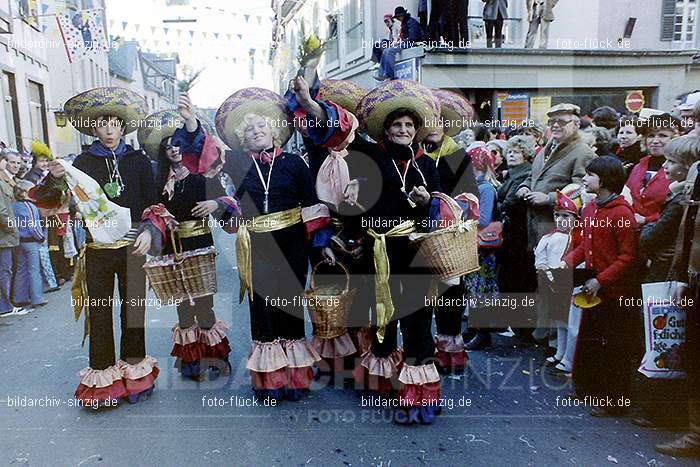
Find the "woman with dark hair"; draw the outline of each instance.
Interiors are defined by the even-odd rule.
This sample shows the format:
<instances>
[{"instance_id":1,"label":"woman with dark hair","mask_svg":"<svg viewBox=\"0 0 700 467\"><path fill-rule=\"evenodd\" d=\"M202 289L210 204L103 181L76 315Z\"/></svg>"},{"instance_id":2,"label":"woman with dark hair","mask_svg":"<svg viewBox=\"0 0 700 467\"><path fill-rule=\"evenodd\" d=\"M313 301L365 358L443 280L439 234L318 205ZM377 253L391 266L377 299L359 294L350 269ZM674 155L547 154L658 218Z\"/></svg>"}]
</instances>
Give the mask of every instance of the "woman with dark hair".
<instances>
[{"instance_id":1,"label":"woman with dark hair","mask_svg":"<svg viewBox=\"0 0 700 467\"><path fill-rule=\"evenodd\" d=\"M362 217L366 245L373 248L376 304L373 308L373 342L354 373L358 382L383 395L398 397L393 420L399 424L431 423L439 410L436 404L440 397L440 377L434 363L435 345L431 331L432 308L425 305L432 276L416 255L416 250L409 244L409 235L419 229L427 231L431 201L430 193L441 189L439 175L433 159L425 156L418 144L427 134L439 115L440 105L430 89L412 81L396 80L381 85L366 95L358 105L357 114L368 134L376 143L357 141L349 148L368 155L362 172L366 180L361 187L358 203L367 208ZM399 324L403 339L403 356L397 341ZM400 384L397 394L392 388L396 378Z\"/></svg>"},{"instance_id":2,"label":"woman with dark hair","mask_svg":"<svg viewBox=\"0 0 700 467\"><path fill-rule=\"evenodd\" d=\"M154 254L172 254L177 245L178 252L211 247L214 243L210 226L210 214L224 221L230 206L235 206L234 201L227 196L217 175L208 176L221 161L216 142L205 130L195 116L192 105L187 94L181 94L177 113L169 111L149 115L138 133L139 142L149 155L157 158L156 189L160 203L146 209L143 219L149 219L161 233ZM174 345L170 355L176 357L176 366L183 376L200 381L204 379L208 369L211 380L230 371L228 356L230 348L226 332L229 326L216 318L213 308L213 296L209 295L177 304L178 322L173 328L172 338ZM177 229L175 246L170 238L170 233L166 231L166 223Z\"/></svg>"},{"instance_id":3,"label":"woman with dark hair","mask_svg":"<svg viewBox=\"0 0 700 467\"><path fill-rule=\"evenodd\" d=\"M596 200L586 205L582 210L583 241L563 259L566 267L573 268L584 261L587 269L594 271L594 277L586 281L582 287L582 293L588 308L584 308L578 339L578 348L574 363L573 376L577 394L582 397L587 395L603 398L609 396L615 403L623 397L630 398L631 382L635 364L632 359L638 338L638 310L631 306L624 306L625 300L638 295L639 283L637 276L639 263L637 255L638 237L632 206L620 195L625 183L625 171L619 160L611 155L592 159L586 167L586 175L582 178L586 192L596 195ZM591 415L601 417L622 415L627 407L614 405L606 407L595 406L591 411Z\"/></svg>"},{"instance_id":4,"label":"woman with dark hair","mask_svg":"<svg viewBox=\"0 0 700 467\"><path fill-rule=\"evenodd\" d=\"M634 165L638 163L643 156L641 146L641 131L639 118L635 115L627 115L620 118L617 133L617 139L618 145L615 154L622 163L628 175Z\"/></svg>"}]
</instances>

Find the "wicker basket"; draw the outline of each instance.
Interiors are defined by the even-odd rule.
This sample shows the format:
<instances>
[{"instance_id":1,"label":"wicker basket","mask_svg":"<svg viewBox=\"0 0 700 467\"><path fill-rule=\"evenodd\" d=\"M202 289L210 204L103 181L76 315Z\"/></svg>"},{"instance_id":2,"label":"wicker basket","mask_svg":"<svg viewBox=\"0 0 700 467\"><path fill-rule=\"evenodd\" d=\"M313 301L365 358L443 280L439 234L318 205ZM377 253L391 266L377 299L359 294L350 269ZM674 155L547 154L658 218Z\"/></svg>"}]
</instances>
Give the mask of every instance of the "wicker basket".
<instances>
[{"instance_id":1,"label":"wicker basket","mask_svg":"<svg viewBox=\"0 0 700 467\"><path fill-rule=\"evenodd\" d=\"M216 267L215 263L216 251L214 246L183 252L181 242L179 252L176 245L174 233L171 231L171 239L173 246L173 254L152 258L143 266L150 283L157 297L161 302L176 303L187 300L190 304L194 305L194 299L215 294L217 289Z\"/></svg>"},{"instance_id":2,"label":"wicker basket","mask_svg":"<svg viewBox=\"0 0 700 467\"><path fill-rule=\"evenodd\" d=\"M424 258L432 272L441 280L452 279L476 271L480 268L478 254L477 222L473 220L462 222L462 211L458 204L450 197L442 193L433 193L433 196L441 199L449 206L457 222L450 226L430 233L418 235L414 242L423 258Z\"/></svg>"},{"instance_id":3,"label":"wicker basket","mask_svg":"<svg viewBox=\"0 0 700 467\"><path fill-rule=\"evenodd\" d=\"M341 267L346 276L346 282L344 290L341 294L334 294L324 293L323 289L316 288L315 279L316 270L321 263L318 263L312 270L310 281L310 290L305 291L304 294L307 300L307 307L310 313L313 325L313 332L316 336L328 339L338 337L342 335L346 332L346 322L351 306L356 289L350 290L350 277L347 269L342 263L338 262L336 264Z\"/></svg>"}]
</instances>

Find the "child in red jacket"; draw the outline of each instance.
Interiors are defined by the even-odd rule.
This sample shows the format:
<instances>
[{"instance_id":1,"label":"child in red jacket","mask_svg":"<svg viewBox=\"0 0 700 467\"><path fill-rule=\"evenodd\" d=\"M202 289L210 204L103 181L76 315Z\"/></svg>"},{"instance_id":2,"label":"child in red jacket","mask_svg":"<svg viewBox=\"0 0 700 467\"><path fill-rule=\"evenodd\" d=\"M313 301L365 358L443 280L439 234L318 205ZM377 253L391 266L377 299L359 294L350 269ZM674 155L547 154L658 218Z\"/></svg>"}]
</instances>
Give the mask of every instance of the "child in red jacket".
<instances>
[{"instance_id":1,"label":"child in red jacket","mask_svg":"<svg viewBox=\"0 0 700 467\"><path fill-rule=\"evenodd\" d=\"M630 358L634 353L639 331L638 311L633 305L639 283L636 279L638 268L638 238L634 213L628 202L620 195L625 183L625 170L620 161L612 156L605 156L594 159L588 164L583 181L586 191L596 195L596 200L588 204L582 211L583 242L563 260L571 268L585 260L585 268L596 270L596 276L586 281L582 289L584 294L601 298L602 302L594 307L584 310L579 335L578 347L574 364L573 377L578 396L593 395L591 416L617 416L627 411L626 401L630 400L630 386L635 366ZM613 405L598 404L599 401L606 401L606 395Z\"/></svg>"}]
</instances>

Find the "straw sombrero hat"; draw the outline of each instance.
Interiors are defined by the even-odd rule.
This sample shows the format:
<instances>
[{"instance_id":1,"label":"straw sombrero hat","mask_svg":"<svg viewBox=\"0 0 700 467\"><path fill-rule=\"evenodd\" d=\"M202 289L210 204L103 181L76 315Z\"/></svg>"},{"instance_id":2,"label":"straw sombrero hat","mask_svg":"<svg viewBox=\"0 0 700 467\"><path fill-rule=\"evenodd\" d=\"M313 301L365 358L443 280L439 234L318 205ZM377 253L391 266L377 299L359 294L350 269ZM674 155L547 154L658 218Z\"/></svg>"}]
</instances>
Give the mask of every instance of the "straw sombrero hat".
<instances>
[{"instance_id":1,"label":"straw sombrero hat","mask_svg":"<svg viewBox=\"0 0 700 467\"><path fill-rule=\"evenodd\" d=\"M104 116L116 116L125 122L124 135L133 132L140 126L141 121L147 113L147 101L131 90L119 87L100 87L83 92L69 99L64 106L64 110L71 124L79 131L87 135L93 136L93 129L96 124L96 118Z\"/></svg>"},{"instance_id":2,"label":"straw sombrero hat","mask_svg":"<svg viewBox=\"0 0 700 467\"><path fill-rule=\"evenodd\" d=\"M463 96L455 92L439 89L432 89L433 93L439 101L441 106L441 118L443 121L444 132L449 136L455 136L468 127L470 122L473 121L476 114L475 110L471 103Z\"/></svg>"},{"instance_id":3,"label":"straw sombrero hat","mask_svg":"<svg viewBox=\"0 0 700 467\"><path fill-rule=\"evenodd\" d=\"M345 80L326 79L321 81L319 91L319 99L331 101L336 104L353 113L355 112L358 104L363 97L367 94L367 90L353 82Z\"/></svg>"},{"instance_id":4,"label":"straw sombrero hat","mask_svg":"<svg viewBox=\"0 0 700 467\"><path fill-rule=\"evenodd\" d=\"M165 110L147 116L142 126L138 129L137 138L141 146L149 156L155 159L158 155L160 145L163 139L171 137L177 129L183 126L184 122L179 113L175 110Z\"/></svg>"},{"instance_id":5,"label":"straw sombrero hat","mask_svg":"<svg viewBox=\"0 0 700 467\"><path fill-rule=\"evenodd\" d=\"M392 80L384 82L364 96L357 107L357 115L361 122L363 130L375 141L380 141L384 136L383 124L389 114L394 111L401 108L407 108L413 111L422 118L423 128L417 133L416 138L421 141L437 123L437 119L440 113L440 105L430 89L414 81L406 80Z\"/></svg>"},{"instance_id":6,"label":"straw sombrero hat","mask_svg":"<svg viewBox=\"0 0 700 467\"><path fill-rule=\"evenodd\" d=\"M143 123L138 130L137 137L140 145L150 157L156 159L158 155L160 145L163 139L173 136L176 130L183 127L184 121L176 109L171 109L154 113L146 117ZM215 137L216 133L213 126L206 117L196 113L195 116L206 132Z\"/></svg>"},{"instance_id":7,"label":"straw sombrero hat","mask_svg":"<svg viewBox=\"0 0 700 467\"><path fill-rule=\"evenodd\" d=\"M597 296L590 296L582 292L581 292L574 295L573 300L573 304L579 308L586 309L591 308L596 306L602 302L601 298Z\"/></svg>"},{"instance_id":8,"label":"straw sombrero hat","mask_svg":"<svg viewBox=\"0 0 700 467\"><path fill-rule=\"evenodd\" d=\"M236 135L235 128L242 122L245 115L252 114L271 118L279 128L282 141L281 145L285 144L292 135L293 125L292 117L287 109L286 102L281 96L269 90L255 87L249 87L236 92L225 100L216 113L216 128L219 135L228 146L233 149L242 149L243 145Z\"/></svg>"}]
</instances>

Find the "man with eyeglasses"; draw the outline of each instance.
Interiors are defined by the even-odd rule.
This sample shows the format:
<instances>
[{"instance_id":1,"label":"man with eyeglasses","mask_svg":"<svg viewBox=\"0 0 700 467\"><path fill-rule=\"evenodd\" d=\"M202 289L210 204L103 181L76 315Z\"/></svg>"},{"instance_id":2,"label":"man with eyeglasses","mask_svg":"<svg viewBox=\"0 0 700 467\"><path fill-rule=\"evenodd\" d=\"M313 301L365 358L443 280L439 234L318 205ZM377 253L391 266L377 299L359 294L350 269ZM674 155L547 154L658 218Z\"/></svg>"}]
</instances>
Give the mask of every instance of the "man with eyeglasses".
<instances>
[{"instance_id":1,"label":"man with eyeglasses","mask_svg":"<svg viewBox=\"0 0 700 467\"><path fill-rule=\"evenodd\" d=\"M580 124L580 108L576 105L568 103L561 103L550 108L547 113L551 138L534 159L531 173L520 186L516 194L528 203L528 248L533 251L542 236L554 230L553 206L556 200L557 190L573 194L572 199L579 196L586 165L596 156L592 149L579 138L578 131ZM538 309L538 324L533 336L538 341L545 340L549 334L549 318L545 309Z\"/></svg>"}]
</instances>

